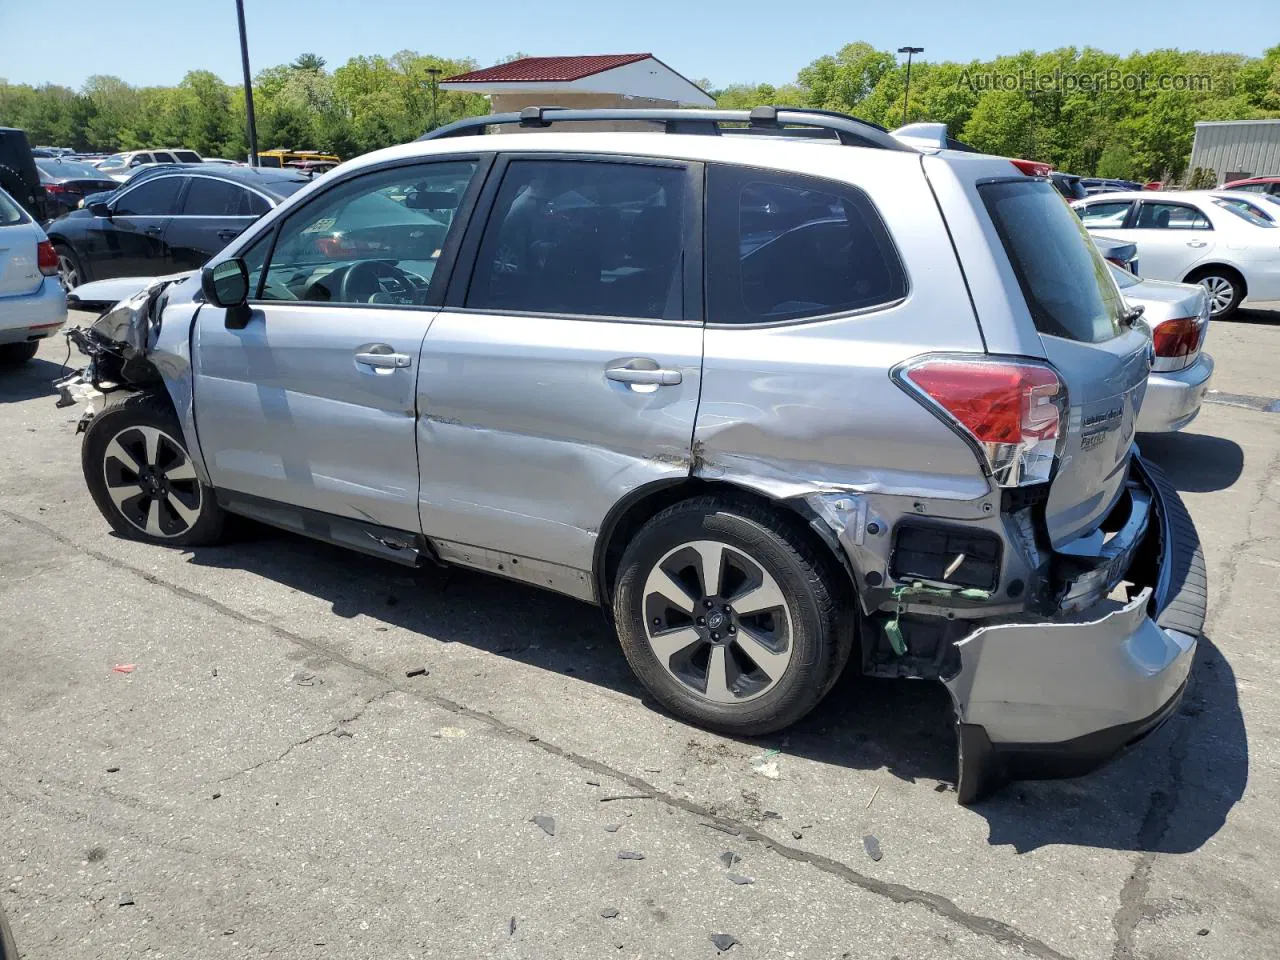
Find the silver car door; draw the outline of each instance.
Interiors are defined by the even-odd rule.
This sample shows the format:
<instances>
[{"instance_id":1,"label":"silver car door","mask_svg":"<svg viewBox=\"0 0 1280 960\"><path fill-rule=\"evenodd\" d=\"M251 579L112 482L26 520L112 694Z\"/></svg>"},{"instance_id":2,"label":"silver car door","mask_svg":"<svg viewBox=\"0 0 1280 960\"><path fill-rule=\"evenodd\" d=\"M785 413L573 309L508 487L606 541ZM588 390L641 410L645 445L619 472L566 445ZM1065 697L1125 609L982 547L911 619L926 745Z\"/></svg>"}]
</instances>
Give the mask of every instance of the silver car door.
<instances>
[{"instance_id":1,"label":"silver car door","mask_svg":"<svg viewBox=\"0 0 1280 960\"><path fill-rule=\"evenodd\" d=\"M483 225L476 220L463 245L463 262L475 262L470 277L455 271L445 307L433 323L424 345L419 383L422 529L443 557L588 597L595 537L613 508L641 487L688 475L701 374L702 340L699 258L701 166L692 162L544 156L499 163L481 205L492 211Z\"/></svg>"},{"instance_id":2,"label":"silver car door","mask_svg":"<svg viewBox=\"0 0 1280 960\"><path fill-rule=\"evenodd\" d=\"M217 489L417 533L418 463L414 440L420 348L437 310L432 302L437 266L445 259L455 212L462 203L482 161L451 158L448 162L401 164L336 181L243 249L253 291L248 322L241 328L227 325L226 311L205 306L197 317L194 349L196 422L211 478Z\"/></svg>"},{"instance_id":3,"label":"silver car door","mask_svg":"<svg viewBox=\"0 0 1280 960\"><path fill-rule=\"evenodd\" d=\"M1215 248L1216 238L1211 224L1205 214L1188 204L1156 200L1142 200L1137 209L1133 228L1124 232L1123 237L1136 243L1143 277L1180 282L1196 264L1206 259Z\"/></svg>"}]
</instances>

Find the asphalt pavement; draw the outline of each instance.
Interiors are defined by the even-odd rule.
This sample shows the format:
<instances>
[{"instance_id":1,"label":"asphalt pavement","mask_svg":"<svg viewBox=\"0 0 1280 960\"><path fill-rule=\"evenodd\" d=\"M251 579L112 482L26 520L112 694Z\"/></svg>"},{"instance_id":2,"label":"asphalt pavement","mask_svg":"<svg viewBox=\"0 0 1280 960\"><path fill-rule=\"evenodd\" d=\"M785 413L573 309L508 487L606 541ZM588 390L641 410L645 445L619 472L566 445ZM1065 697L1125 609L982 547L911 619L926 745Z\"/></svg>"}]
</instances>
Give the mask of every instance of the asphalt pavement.
<instances>
[{"instance_id":1,"label":"asphalt pavement","mask_svg":"<svg viewBox=\"0 0 1280 960\"><path fill-rule=\"evenodd\" d=\"M180 552L115 538L83 489L74 409L56 409L49 387L66 354L61 339L45 343L36 362L0 374L0 899L26 960L146 957L478 957L1008 958L1273 960L1280 951L1280 654L1274 641L1280 603L1280 413L1263 412L1280 397L1280 305L1212 328L1218 394L1183 435L1139 440L1182 492L1202 536L1210 579L1210 614L1185 703L1170 724L1102 770L1081 779L1017 783L972 809L956 806L949 701L938 685L844 677L816 713L785 734L747 742L715 736L662 714L635 683L600 612L571 600L462 570L405 570L246 522L228 545Z\"/></svg>"}]
</instances>

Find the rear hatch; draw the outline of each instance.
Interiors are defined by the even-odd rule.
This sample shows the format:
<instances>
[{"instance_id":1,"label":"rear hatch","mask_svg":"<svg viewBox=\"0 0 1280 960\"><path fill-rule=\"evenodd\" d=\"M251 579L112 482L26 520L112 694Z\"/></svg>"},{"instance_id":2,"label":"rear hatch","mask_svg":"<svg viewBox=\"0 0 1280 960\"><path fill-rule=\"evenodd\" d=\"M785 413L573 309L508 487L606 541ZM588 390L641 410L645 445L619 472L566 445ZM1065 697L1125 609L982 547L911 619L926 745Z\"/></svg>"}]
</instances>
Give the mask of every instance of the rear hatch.
<instances>
[{"instance_id":1,"label":"rear hatch","mask_svg":"<svg viewBox=\"0 0 1280 960\"><path fill-rule=\"evenodd\" d=\"M1044 510L1050 540L1056 548L1095 529L1124 491L1137 416L1145 391L1151 356L1151 336L1127 307L1104 261L1080 222L1048 180L1029 178L994 179L978 185L978 191L1007 255L1047 358L1056 370L1066 390L1069 407L1067 426L1059 441L1058 460Z\"/></svg>"},{"instance_id":2,"label":"rear hatch","mask_svg":"<svg viewBox=\"0 0 1280 960\"><path fill-rule=\"evenodd\" d=\"M0 193L0 298L28 294L36 290L44 279L38 265L37 243L40 238L37 230L25 213L6 194Z\"/></svg>"}]
</instances>

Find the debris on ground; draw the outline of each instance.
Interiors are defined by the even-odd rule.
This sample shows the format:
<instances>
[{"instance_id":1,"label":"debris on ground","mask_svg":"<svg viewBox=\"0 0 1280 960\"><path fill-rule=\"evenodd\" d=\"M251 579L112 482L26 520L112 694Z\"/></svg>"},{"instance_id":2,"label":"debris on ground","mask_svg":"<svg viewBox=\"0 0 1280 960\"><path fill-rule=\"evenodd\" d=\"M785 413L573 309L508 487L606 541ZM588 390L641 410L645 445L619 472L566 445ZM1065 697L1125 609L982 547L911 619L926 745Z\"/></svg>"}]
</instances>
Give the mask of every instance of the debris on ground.
<instances>
[{"instance_id":1,"label":"debris on ground","mask_svg":"<svg viewBox=\"0 0 1280 960\"><path fill-rule=\"evenodd\" d=\"M615 833L621 828L621 824L608 824L604 825L605 832Z\"/></svg>"},{"instance_id":2,"label":"debris on ground","mask_svg":"<svg viewBox=\"0 0 1280 960\"><path fill-rule=\"evenodd\" d=\"M726 868L732 868L737 862L741 862L742 857L732 851L725 851L718 857Z\"/></svg>"},{"instance_id":3,"label":"debris on ground","mask_svg":"<svg viewBox=\"0 0 1280 960\"><path fill-rule=\"evenodd\" d=\"M869 809L878 795L880 788L878 784L874 789L873 793L867 803L865 809Z\"/></svg>"},{"instance_id":4,"label":"debris on ground","mask_svg":"<svg viewBox=\"0 0 1280 960\"><path fill-rule=\"evenodd\" d=\"M768 820L778 820L782 819L782 815L776 811L768 810L764 810L762 814L763 819Z\"/></svg>"},{"instance_id":5,"label":"debris on ground","mask_svg":"<svg viewBox=\"0 0 1280 960\"><path fill-rule=\"evenodd\" d=\"M749 877L734 873L730 873L726 876L731 882L737 885L746 885L754 883L754 879Z\"/></svg>"},{"instance_id":6,"label":"debris on ground","mask_svg":"<svg viewBox=\"0 0 1280 960\"><path fill-rule=\"evenodd\" d=\"M865 851L873 861L878 862L882 859L882 852L878 838L873 835L866 835L862 838Z\"/></svg>"},{"instance_id":7,"label":"debris on ground","mask_svg":"<svg viewBox=\"0 0 1280 960\"><path fill-rule=\"evenodd\" d=\"M540 827L550 836L554 837L556 833L556 826L554 818L546 815L536 815L532 817L530 822L534 823Z\"/></svg>"},{"instance_id":8,"label":"debris on ground","mask_svg":"<svg viewBox=\"0 0 1280 960\"><path fill-rule=\"evenodd\" d=\"M514 935L516 928L517 924L517 920L515 916L511 916L509 923L509 935Z\"/></svg>"},{"instance_id":9,"label":"debris on ground","mask_svg":"<svg viewBox=\"0 0 1280 960\"><path fill-rule=\"evenodd\" d=\"M116 766L111 766L106 768L106 773L116 773L120 771L120 767Z\"/></svg>"},{"instance_id":10,"label":"debris on ground","mask_svg":"<svg viewBox=\"0 0 1280 960\"><path fill-rule=\"evenodd\" d=\"M599 910L599 915L605 919L612 919L617 917L620 911L615 907L606 907Z\"/></svg>"},{"instance_id":11,"label":"debris on ground","mask_svg":"<svg viewBox=\"0 0 1280 960\"><path fill-rule=\"evenodd\" d=\"M791 833L792 837L797 841L803 839L803 833L799 830L793 830Z\"/></svg>"},{"instance_id":12,"label":"debris on ground","mask_svg":"<svg viewBox=\"0 0 1280 960\"><path fill-rule=\"evenodd\" d=\"M1197 931L1197 935L1203 937L1209 935L1210 931L1208 928L1202 928Z\"/></svg>"},{"instance_id":13,"label":"debris on ground","mask_svg":"<svg viewBox=\"0 0 1280 960\"><path fill-rule=\"evenodd\" d=\"M216 800L217 799L221 798L222 796L221 792L216 792L212 794L212 799Z\"/></svg>"},{"instance_id":14,"label":"debris on ground","mask_svg":"<svg viewBox=\"0 0 1280 960\"><path fill-rule=\"evenodd\" d=\"M623 860L644 860L646 856L642 853L634 851L627 851L625 850L618 853L618 859Z\"/></svg>"},{"instance_id":15,"label":"debris on ground","mask_svg":"<svg viewBox=\"0 0 1280 960\"><path fill-rule=\"evenodd\" d=\"M314 673L299 671L294 674L292 679L295 684L301 686L313 686L316 678Z\"/></svg>"},{"instance_id":16,"label":"debris on ground","mask_svg":"<svg viewBox=\"0 0 1280 960\"><path fill-rule=\"evenodd\" d=\"M739 942L733 935L722 933L710 935L711 941L718 951L722 952L726 951Z\"/></svg>"},{"instance_id":17,"label":"debris on ground","mask_svg":"<svg viewBox=\"0 0 1280 960\"><path fill-rule=\"evenodd\" d=\"M414 668L405 671L405 677L410 678L428 675L428 670L424 667L420 667Z\"/></svg>"},{"instance_id":18,"label":"debris on ground","mask_svg":"<svg viewBox=\"0 0 1280 960\"><path fill-rule=\"evenodd\" d=\"M772 748L752 761L752 770L768 779L776 780L780 778L780 772L777 759L780 751Z\"/></svg>"},{"instance_id":19,"label":"debris on ground","mask_svg":"<svg viewBox=\"0 0 1280 960\"><path fill-rule=\"evenodd\" d=\"M122 893L118 899L118 906L122 907L135 905L135 901L132 893Z\"/></svg>"},{"instance_id":20,"label":"debris on ground","mask_svg":"<svg viewBox=\"0 0 1280 960\"><path fill-rule=\"evenodd\" d=\"M136 665L132 664L117 664L112 668L114 672L128 674L134 672L136 669Z\"/></svg>"},{"instance_id":21,"label":"debris on ground","mask_svg":"<svg viewBox=\"0 0 1280 960\"><path fill-rule=\"evenodd\" d=\"M467 735L465 729L457 727L443 727L431 735L435 738L440 739L456 739L463 738Z\"/></svg>"},{"instance_id":22,"label":"debris on ground","mask_svg":"<svg viewBox=\"0 0 1280 960\"><path fill-rule=\"evenodd\" d=\"M606 802L628 800L644 800L653 799L653 794L643 793L645 794L635 794L613 795L598 798L600 802Z\"/></svg>"},{"instance_id":23,"label":"debris on ground","mask_svg":"<svg viewBox=\"0 0 1280 960\"><path fill-rule=\"evenodd\" d=\"M587 779L589 780L585 780L586 784L594 787L599 787L601 783L597 780Z\"/></svg>"}]
</instances>

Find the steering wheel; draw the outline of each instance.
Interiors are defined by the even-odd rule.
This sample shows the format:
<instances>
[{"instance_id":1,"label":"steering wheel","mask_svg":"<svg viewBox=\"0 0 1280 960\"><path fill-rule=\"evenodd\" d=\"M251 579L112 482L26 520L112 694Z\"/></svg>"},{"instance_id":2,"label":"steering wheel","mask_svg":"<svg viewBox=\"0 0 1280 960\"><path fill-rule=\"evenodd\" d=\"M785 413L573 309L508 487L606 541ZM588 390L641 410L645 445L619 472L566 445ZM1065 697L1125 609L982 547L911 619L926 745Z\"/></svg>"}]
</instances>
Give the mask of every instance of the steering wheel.
<instances>
[{"instance_id":1,"label":"steering wheel","mask_svg":"<svg viewBox=\"0 0 1280 960\"><path fill-rule=\"evenodd\" d=\"M397 297L402 297L408 302L413 302L420 288L420 284L415 282L414 276L385 261L368 260L354 263L344 273L340 283L338 301L346 303L370 303L378 294L390 294Z\"/></svg>"}]
</instances>

